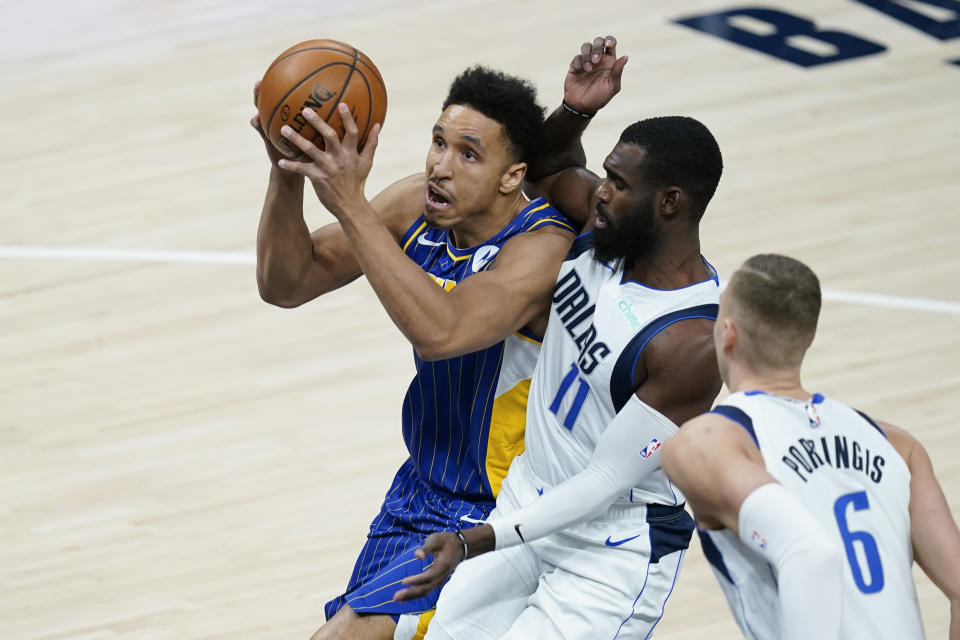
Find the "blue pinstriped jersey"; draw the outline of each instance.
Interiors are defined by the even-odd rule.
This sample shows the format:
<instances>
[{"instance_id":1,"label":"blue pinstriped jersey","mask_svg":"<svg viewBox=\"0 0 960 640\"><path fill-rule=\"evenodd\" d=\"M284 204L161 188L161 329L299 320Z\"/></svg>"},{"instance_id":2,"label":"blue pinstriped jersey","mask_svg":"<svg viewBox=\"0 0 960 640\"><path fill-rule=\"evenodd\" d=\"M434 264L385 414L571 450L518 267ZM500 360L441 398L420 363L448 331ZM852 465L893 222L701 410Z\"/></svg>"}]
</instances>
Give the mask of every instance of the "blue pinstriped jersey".
<instances>
[{"instance_id":1,"label":"blue pinstriped jersey","mask_svg":"<svg viewBox=\"0 0 960 640\"><path fill-rule=\"evenodd\" d=\"M432 486L452 495L476 501L490 501L494 499L511 460L522 451L527 393L539 350L540 338L522 331L486 349L439 361L425 361L415 352L416 374L407 391L402 410L403 437L418 474ZM447 230L429 227L421 215L401 238L402 250L447 291L470 275L490 268L503 244L518 234L547 226L573 230L565 217L541 198L532 202L492 238L476 246L462 249L453 246Z\"/></svg>"}]
</instances>

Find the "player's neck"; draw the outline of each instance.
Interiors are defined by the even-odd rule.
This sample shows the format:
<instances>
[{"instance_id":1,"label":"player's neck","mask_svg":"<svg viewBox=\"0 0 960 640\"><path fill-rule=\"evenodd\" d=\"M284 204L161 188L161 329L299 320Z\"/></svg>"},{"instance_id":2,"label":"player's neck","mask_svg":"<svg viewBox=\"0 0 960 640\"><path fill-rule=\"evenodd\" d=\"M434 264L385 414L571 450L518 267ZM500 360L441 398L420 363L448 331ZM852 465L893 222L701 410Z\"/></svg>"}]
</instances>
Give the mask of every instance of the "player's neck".
<instances>
[{"instance_id":1,"label":"player's neck","mask_svg":"<svg viewBox=\"0 0 960 640\"><path fill-rule=\"evenodd\" d=\"M498 198L486 213L474 215L449 230L450 237L457 248L469 248L485 242L501 230L527 206L530 202L519 188L514 193Z\"/></svg>"},{"instance_id":2,"label":"player's neck","mask_svg":"<svg viewBox=\"0 0 960 640\"><path fill-rule=\"evenodd\" d=\"M624 279L639 282L651 288L667 290L678 289L708 280L712 275L702 259L698 237L671 238L664 238L649 254L627 266L624 273Z\"/></svg>"},{"instance_id":3,"label":"player's neck","mask_svg":"<svg viewBox=\"0 0 960 640\"><path fill-rule=\"evenodd\" d=\"M813 395L803 388L800 378L799 369L767 369L757 370L746 366L731 363L728 373L728 387L731 393L746 391L763 391L769 394L806 401Z\"/></svg>"}]
</instances>

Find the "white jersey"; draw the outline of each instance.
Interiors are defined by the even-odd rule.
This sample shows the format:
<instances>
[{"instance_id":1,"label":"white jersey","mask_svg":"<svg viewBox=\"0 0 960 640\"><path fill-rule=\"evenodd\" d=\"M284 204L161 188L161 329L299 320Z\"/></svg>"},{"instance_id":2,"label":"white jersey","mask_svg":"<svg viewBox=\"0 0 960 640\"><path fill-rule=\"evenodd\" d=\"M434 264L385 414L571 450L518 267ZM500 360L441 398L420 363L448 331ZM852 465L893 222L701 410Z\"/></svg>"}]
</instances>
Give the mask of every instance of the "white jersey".
<instances>
[{"instance_id":1,"label":"white jersey","mask_svg":"<svg viewBox=\"0 0 960 640\"><path fill-rule=\"evenodd\" d=\"M816 393L808 402L753 391L733 394L713 410L739 423L750 433L761 451L767 471L804 505L844 552L843 607L841 637L845 640L888 638L907 640L924 638L912 573L912 553L909 510L910 478L909 468L873 420L851 408ZM756 640L782 638L775 570L726 529L700 532L703 547L745 638Z\"/></svg>"},{"instance_id":2,"label":"white jersey","mask_svg":"<svg viewBox=\"0 0 960 640\"><path fill-rule=\"evenodd\" d=\"M589 463L601 435L635 390L633 375L635 364L648 341L664 328L675 322L691 318L716 318L719 296L719 286L715 271L707 264L713 278L678 290L658 290L623 278L623 271L598 262L592 256L590 233L578 237L559 274L542 349L531 383L526 422L526 462L534 474L550 486L555 486L583 470ZM620 501L673 505L682 504L683 498L659 468Z\"/></svg>"}]
</instances>

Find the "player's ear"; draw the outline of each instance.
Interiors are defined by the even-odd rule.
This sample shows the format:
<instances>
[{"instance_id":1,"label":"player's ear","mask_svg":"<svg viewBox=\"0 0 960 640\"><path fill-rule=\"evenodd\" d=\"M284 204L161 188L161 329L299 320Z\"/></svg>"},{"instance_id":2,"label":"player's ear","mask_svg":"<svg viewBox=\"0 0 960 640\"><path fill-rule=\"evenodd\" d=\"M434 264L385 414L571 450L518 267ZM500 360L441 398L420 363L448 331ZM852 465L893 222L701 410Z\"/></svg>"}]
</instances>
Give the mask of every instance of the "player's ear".
<instances>
[{"instance_id":1,"label":"player's ear","mask_svg":"<svg viewBox=\"0 0 960 640\"><path fill-rule=\"evenodd\" d=\"M501 176L499 188L502 194L507 195L513 192L522 186L528 165L524 162L520 162L509 165Z\"/></svg>"},{"instance_id":2,"label":"player's ear","mask_svg":"<svg viewBox=\"0 0 960 640\"><path fill-rule=\"evenodd\" d=\"M721 351L725 354L729 354L734 347L739 343L739 336L737 326L731 317L727 316L720 320L721 325L720 346Z\"/></svg>"},{"instance_id":3,"label":"player's ear","mask_svg":"<svg viewBox=\"0 0 960 640\"><path fill-rule=\"evenodd\" d=\"M678 187L672 186L666 188L659 192L659 200L663 216L669 218L675 216L682 209L686 197L683 191Z\"/></svg>"}]
</instances>

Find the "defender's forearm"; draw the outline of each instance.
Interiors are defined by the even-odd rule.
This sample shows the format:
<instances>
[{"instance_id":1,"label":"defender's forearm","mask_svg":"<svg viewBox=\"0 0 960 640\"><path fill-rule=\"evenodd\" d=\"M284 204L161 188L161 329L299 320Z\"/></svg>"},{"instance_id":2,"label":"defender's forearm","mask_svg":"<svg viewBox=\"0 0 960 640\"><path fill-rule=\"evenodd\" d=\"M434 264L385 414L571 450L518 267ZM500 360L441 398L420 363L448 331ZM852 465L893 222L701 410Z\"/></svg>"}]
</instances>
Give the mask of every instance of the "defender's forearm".
<instances>
[{"instance_id":1,"label":"defender's forearm","mask_svg":"<svg viewBox=\"0 0 960 640\"><path fill-rule=\"evenodd\" d=\"M533 182L568 168L586 166L586 157L581 141L582 135L591 119L573 113L563 106L559 106L545 121L542 143L530 161L526 179Z\"/></svg>"}]
</instances>

